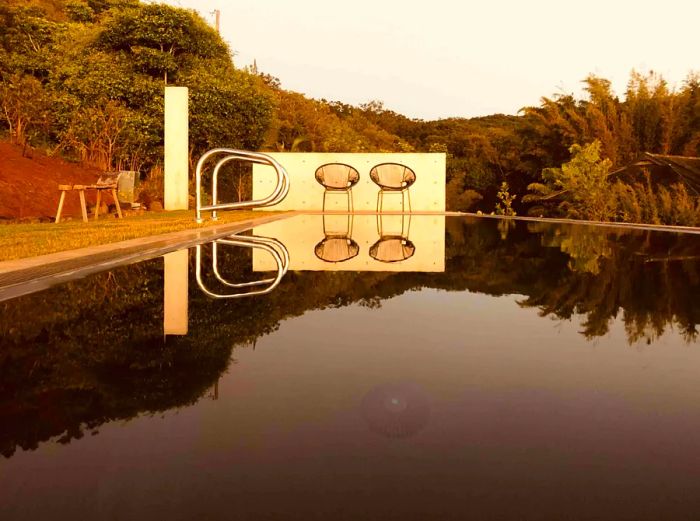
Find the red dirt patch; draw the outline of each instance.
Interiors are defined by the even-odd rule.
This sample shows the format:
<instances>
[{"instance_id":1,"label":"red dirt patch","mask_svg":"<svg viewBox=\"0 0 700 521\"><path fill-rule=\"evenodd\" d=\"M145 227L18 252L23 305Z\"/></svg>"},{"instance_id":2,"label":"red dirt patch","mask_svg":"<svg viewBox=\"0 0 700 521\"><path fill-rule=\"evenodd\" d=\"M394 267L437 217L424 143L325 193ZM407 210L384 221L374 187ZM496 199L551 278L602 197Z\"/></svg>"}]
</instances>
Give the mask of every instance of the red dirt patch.
<instances>
[{"instance_id":1,"label":"red dirt patch","mask_svg":"<svg viewBox=\"0 0 700 521\"><path fill-rule=\"evenodd\" d=\"M60 193L58 189L58 184L93 184L101 173L98 169L84 166L77 163L71 163L55 157L48 157L37 151L32 151L29 157L22 157L22 148L6 142L0 142L0 219L55 218ZM81 216L78 192L67 192L63 216ZM86 192L88 203L95 203L95 193ZM112 201L107 197L107 203Z\"/></svg>"}]
</instances>

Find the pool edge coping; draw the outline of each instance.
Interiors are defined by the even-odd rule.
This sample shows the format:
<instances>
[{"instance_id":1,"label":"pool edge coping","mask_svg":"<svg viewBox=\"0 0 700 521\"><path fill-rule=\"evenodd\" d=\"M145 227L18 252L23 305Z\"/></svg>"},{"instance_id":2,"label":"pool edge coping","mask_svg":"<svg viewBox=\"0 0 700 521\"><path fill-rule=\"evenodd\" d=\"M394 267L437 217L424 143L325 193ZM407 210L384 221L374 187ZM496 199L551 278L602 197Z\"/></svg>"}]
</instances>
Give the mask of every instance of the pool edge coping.
<instances>
[{"instance_id":1,"label":"pool edge coping","mask_svg":"<svg viewBox=\"0 0 700 521\"><path fill-rule=\"evenodd\" d=\"M194 246L236 233L247 231L257 226L299 215L300 212L291 211L272 215L266 215L223 224L215 224L201 228L195 228L98 245L52 253L38 256L0 262L0 302L45 289L51 286L117 267L155 258L174 251Z\"/></svg>"},{"instance_id":2,"label":"pool edge coping","mask_svg":"<svg viewBox=\"0 0 700 521\"><path fill-rule=\"evenodd\" d=\"M3 275L37 267L60 263L106 253L138 247L148 248L148 246L163 242L172 242L173 251L192 241L192 245L233 233L249 230L255 226L299 215L345 214L349 212L313 212L296 210L278 214L262 216L224 224L215 224L201 228L195 228L119 241L99 245L61 251L48 254L4 261L0 261L0 286L1 288ZM579 220L573 219L524 216L508 216L452 211L443 212L413 212L412 215L461 216L502 220L515 220L561 224L582 224L591 226L700 234L700 227L619 222ZM356 215L375 215L376 212L355 212ZM402 212L383 212L387 214L402 214Z\"/></svg>"},{"instance_id":3,"label":"pool edge coping","mask_svg":"<svg viewBox=\"0 0 700 521\"><path fill-rule=\"evenodd\" d=\"M68 281L102 271L158 257L171 252L251 229L264 224L301 215L346 214L348 212L313 212L296 210L250 218L235 222L182 230L82 248L62 251L44 255L0 262L0 302L38 291L59 283ZM555 224L578 225L675 233L700 234L700 227L696 227L591 221L557 218L548 218L525 216L508 216L449 211L441 212L419 212L410 215L455 216L501 220L514 220ZM355 215L379 215L369 212L355 212ZM386 214L403 214L403 212L382 212Z\"/></svg>"},{"instance_id":4,"label":"pool edge coping","mask_svg":"<svg viewBox=\"0 0 700 521\"><path fill-rule=\"evenodd\" d=\"M667 225L638 223L605 221L597 221L562 218L554 218L523 216L512 216L485 214L481 214L469 212L447 212L446 215L451 215L500 220L518 220L528 222L539 222L551 224L570 224L602 227L652 231L695 234L700 234L700 227L673 225Z\"/></svg>"}]
</instances>

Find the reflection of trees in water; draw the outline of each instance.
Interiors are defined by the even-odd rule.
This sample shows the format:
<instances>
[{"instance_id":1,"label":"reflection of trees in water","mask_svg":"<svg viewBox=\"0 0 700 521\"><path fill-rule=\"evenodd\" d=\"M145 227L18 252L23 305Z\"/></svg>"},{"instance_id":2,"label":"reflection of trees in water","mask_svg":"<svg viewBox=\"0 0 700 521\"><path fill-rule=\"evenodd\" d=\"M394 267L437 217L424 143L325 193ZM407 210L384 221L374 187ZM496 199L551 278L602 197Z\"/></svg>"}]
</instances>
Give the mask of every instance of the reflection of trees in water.
<instances>
[{"instance_id":1,"label":"reflection of trees in water","mask_svg":"<svg viewBox=\"0 0 700 521\"><path fill-rule=\"evenodd\" d=\"M508 240L502 240L503 229L494 221L448 219L446 223L446 273L413 273L289 272L277 290L266 297L223 302L207 299L191 280L189 335L162 339L163 291L162 260L125 267L0 305L0 452L9 457L17 448L34 449L41 442L58 436L65 443L106 422L187 405L200 399L229 365L233 346L253 343L263 335L273 332L284 319L312 310L354 304L380 308L381 301L412 289L427 287L455 291L466 290L492 295L519 294L522 307L539 307L541 315L567 319L584 314L583 333L589 339L606 333L612 319L621 315L630 342L655 339L670 327L676 327L687 341L696 340L700 311L700 237L566 225L548 226L518 222L507 228ZM251 271L250 252L237 247L220 250L221 275L233 281L260 278Z\"/></svg>"},{"instance_id":2,"label":"reflection of trees in water","mask_svg":"<svg viewBox=\"0 0 700 521\"><path fill-rule=\"evenodd\" d=\"M162 260L117 269L110 274L101 274L0 305L0 422L3 426L0 436L0 453L9 456L18 448L33 449L42 441L58 436L60 442L68 442L110 420L131 418L142 412L156 412L191 403L204 393L228 363L231 351L215 345L191 345L184 348L176 341L164 341L162 333Z\"/></svg>"},{"instance_id":3,"label":"reflection of trees in water","mask_svg":"<svg viewBox=\"0 0 700 521\"><path fill-rule=\"evenodd\" d=\"M598 275L600 271L600 262L611 257L613 248L609 236L589 227L569 226L565 230L560 226L547 226L542 223L531 223L527 225L529 231L541 235L541 244L546 247L555 247L569 256L568 267L572 272L584 272Z\"/></svg>"},{"instance_id":4,"label":"reflection of trees in water","mask_svg":"<svg viewBox=\"0 0 700 521\"><path fill-rule=\"evenodd\" d=\"M659 337L670 327L676 327L687 342L697 339L697 325L700 320L700 303L696 297L700 292L700 236L607 228L586 228L568 225L555 228L536 225L530 228L540 236L544 245L557 247L569 257L568 270L563 271L557 283L534 293L529 293L522 305L539 307L543 316L552 315L562 318L570 318L575 314L585 315L583 334L588 338L607 334L612 319L622 313L622 320L630 343L645 339L648 343Z\"/></svg>"}]
</instances>

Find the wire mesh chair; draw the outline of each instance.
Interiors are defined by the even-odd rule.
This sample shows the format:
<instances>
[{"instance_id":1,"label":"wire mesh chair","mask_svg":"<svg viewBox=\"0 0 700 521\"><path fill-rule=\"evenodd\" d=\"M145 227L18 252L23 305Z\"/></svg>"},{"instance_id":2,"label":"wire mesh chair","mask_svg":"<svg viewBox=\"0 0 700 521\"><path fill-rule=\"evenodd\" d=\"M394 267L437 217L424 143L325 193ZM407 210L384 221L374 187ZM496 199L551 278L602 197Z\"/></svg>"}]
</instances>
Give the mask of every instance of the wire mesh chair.
<instances>
[{"instance_id":1,"label":"wire mesh chair","mask_svg":"<svg viewBox=\"0 0 700 521\"><path fill-rule=\"evenodd\" d=\"M394 163L383 163L375 166L370 170L370 177L373 182L379 186L379 191L377 197L377 212L383 211L383 198L385 193L400 193L402 197L402 212L405 212L404 199L404 195L407 196L409 212L411 212L411 205L409 187L416 182L416 174L412 169L402 164Z\"/></svg>"},{"instance_id":2,"label":"wire mesh chair","mask_svg":"<svg viewBox=\"0 0 700 521\"><path fill-rule=\"evenodd\" d=\"M341 163L328 163L317 168L315 172L315 177L318 183L324 187L323 202L322 208L325 212L326 196L329 192L334 193L346 192L348 199L348 210L354 213L354 204L352 196L352 187L358 183L360 178L359 172L353 167L349 165Z\"/></svg>"},{"instance_id":3,"label":"wire mesh chair","mask_svg":"<svg viewBox=\"0 0 700 521\"><path fill-rule=\"evenodd\" d=\"M369 255L375 260L386 263L391 263L405 261L415 254L416 248L413 242L409 239L410 227L410 214L407 218L408 221L405 227L404 222L405 217L401 215L401 232L386 233L383 226L383 218L379 213L377 216L377 230L380 237L369 249Z\"/></svg>"},{"instance_id":4,"label":"wire mesh chair","mask_svg":"<svg viewBox=\"0 0 700 521\"><path fill-rule=\"evenodd\" d=\"M356 241L352 240L352 230L354 217L348 213L346 230L340 231L332 231L327 229L326 224L326 215L323 216L323 225L324 239L315 245L314 252L316 257L325 262L336 263L344 262L353 258L359 254L360 248Z\"/></svg>"}]
</instances>

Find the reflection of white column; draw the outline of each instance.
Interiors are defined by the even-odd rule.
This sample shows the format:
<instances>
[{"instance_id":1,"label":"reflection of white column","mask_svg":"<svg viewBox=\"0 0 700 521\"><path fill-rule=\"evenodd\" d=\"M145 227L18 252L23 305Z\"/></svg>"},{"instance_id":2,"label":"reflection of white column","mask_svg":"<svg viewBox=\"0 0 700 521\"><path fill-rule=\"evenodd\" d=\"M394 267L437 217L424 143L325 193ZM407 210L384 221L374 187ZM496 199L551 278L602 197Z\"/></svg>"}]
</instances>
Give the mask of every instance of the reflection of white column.
<instances>
[{"instance_id":1,"label":"reflection of white column","mask_svg":"<svg viewBox=\"0 0 700 521\"><path fill-rule=\"evenodd\" d=\"M186 335L188 331L188 266L189 251L185 249L164 255L164 335Z\"/></svg>"},{"instance_id":2,"label":"reflection of white column","mask_svg":"<svg viewBox=\"0 0 700 521\"><path fill-rule=\"evenodd\" d=\"M188 169L189 153L188 122L188 87L165 87L164 124L164 210L188 210L188 180L189 176Z\"/></svg>"}]
</instances>

